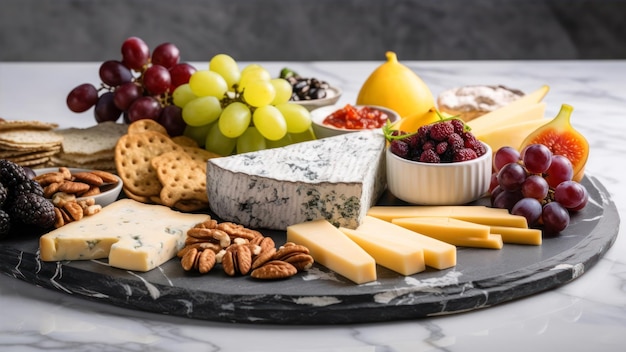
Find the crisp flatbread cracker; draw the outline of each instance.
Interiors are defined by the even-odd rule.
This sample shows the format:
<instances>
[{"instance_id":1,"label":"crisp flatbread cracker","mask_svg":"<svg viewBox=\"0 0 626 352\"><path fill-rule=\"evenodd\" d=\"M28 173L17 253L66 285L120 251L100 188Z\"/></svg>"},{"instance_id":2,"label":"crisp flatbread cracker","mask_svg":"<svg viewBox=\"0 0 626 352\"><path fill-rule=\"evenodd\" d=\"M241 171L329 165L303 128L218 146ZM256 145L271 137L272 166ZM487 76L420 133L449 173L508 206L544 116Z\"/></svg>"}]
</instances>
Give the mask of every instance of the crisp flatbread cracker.
<instances>
[{"instance_id":1,"label":"crisp flatbread cracker","mask_svg":"<svg viewBox=\"0 0 626 352\"><path fill-rule=\"evenodd\" d=\"M32 120L34 121L24 120L5 120L0 122L0 131L10 130L15 129L43 130L51 130L59 127L57 123L53 123L38 121Z\"/></svg>"},{"instance_id":2,"label":"crisp flatbread cracker","mask_svg":"<svg viewBox=\"0 0 626 352\"><path fill-rule=\"evenodd\" d=\"M18 146L22 145L27 147L44 146L61 144L64 138L63 136L53 131L45 130L25 130L20 129L16 130L8 130L0 132L0 142L10 145L14 145Z\"/></svg>"},{"instance_id":3,"label":"crisp flatbread cracker","mask_svg":"<svg viewBox=\"0 0 626 352\"><path fill-rule=\"evenodd\" d=\"M57 133L63 136L62 152L68 154L94 155L100 153L108 153L112 156L116 144L120 137L127 133L128 126L124 124L119 124L112 122L104 122L88 128L73 128L58 130Z\"/></svg>"}]
</instances>

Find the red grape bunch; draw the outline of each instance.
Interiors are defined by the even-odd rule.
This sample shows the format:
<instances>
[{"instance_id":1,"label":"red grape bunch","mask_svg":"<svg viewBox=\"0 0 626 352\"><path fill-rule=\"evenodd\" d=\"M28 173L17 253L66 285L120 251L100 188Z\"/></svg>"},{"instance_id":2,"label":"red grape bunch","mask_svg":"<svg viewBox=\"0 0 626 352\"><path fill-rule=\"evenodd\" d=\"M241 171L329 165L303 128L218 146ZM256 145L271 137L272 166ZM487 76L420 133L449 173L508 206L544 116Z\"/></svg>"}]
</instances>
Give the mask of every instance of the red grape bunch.
<instances>
[{"instance_id":1,"label":"red grape bunch","mask_svg":"<svg viewBox=\"0 0 626 352\"><path fill-rule=\"evenodd\" d=\"M144 41L137 37L130 37L124 41L121 47L121 60L107 60L100 65L99 74L101 85L99 89L92 84L86 83L80 85L71 90L67 97L66 103L71 111L79 113L84 112L94 107L95 120L99 123L107 121L116 121L123 115L124 122L129 123L142 119L149 119L156 120L165 127L171 136L181 135L186 125L182 118L181 108L173 104L171 95L175 88L183 84L188 83L191 76L196 70L192 65L180 61L180 51L174 44L168 43L159 44L150 54L150 49Z\"/></svg>"},{"instance_id":2,"label":"red grape bunch","mask_svg":"<svg viewBox=\"0 0 626 352\"><path fill-rule=\"evenodd\" d=\"M511 214L524 216L527 220L530 227L542 227L544 232L548 234L555 234L565 229L570 223L570 213L583 209L587 204L589 195L585 187L581 184L573 180L573 171L572 164L568 158L561 155L553 154L549 148L542 144L531 144L520 152L511 147L502 147L494 153L493 166L494 170L490 187L492 207L508 209Z\"/></svg>"}]
</instances>

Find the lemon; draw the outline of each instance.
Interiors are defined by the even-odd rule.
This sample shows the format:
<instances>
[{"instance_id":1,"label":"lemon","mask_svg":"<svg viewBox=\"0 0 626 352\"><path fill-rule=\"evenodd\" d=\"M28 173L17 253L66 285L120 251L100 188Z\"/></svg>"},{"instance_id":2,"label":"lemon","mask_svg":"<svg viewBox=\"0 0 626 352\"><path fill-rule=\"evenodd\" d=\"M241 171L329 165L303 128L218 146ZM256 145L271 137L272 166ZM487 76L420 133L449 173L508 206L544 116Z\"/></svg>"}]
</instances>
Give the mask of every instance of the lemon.
<instances>
[{"instance_id":1,"label":"lemon","mask_svg":"<svg viewBox=\"0 0 626 352\"><path fill-rule=\"evenodd\" d=\"M357 99L357 105L375 105L389 108L397 112L401 117L414 116L420 116L427 113L429 109L435 106L433 95L429 88L417 74L403 64L399 63L395 52L388 51L386 54L387 61L374 70L363 84L359 92Z\"/></svg>"}]
</instances>

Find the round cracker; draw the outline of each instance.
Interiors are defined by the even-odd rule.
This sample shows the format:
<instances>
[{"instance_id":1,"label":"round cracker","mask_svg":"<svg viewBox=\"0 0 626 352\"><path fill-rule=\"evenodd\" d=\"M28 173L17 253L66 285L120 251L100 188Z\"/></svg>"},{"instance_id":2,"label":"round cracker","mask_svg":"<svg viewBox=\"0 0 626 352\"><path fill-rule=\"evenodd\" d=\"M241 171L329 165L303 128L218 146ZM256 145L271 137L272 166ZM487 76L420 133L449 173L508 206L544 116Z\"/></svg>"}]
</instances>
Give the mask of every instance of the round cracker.
<instances>
[{"instance_id":1,"label":"round cracker","mask_svg":"<svg viewBox=\"0 0 626 352\"><path fill-rule=\"evenodd\" d=\"M132 123L128 126L128 134L134 134L143 133L149 131L157 132L168 136L167 130L160 124L154 120L150 119L142 119L136 121Z\"/></svg>"}]
</instances>

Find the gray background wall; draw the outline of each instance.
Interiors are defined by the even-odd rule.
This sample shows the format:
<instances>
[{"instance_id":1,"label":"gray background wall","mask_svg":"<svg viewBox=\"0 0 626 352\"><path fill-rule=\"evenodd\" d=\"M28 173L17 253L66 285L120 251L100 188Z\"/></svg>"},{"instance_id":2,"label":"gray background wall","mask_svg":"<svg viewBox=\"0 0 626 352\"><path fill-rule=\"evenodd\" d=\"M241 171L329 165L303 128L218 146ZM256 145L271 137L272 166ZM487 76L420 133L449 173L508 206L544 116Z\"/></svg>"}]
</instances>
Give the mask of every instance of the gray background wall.
<instances>
[{"instance_id":1,"label":"gray background wall","mask_svg":"<svg viewBox=\"0 0 626 352\"><path fill-rule=\"evenodd\" d=\"M400 60L514 59L626 59L626 0L274 0L1 0L0 5L0 61L102 61L118 54L122 40L133 35L141 37L152 47L169 40L181 48L184 61L206 61L216 53L225 52L240 60L381 60L387 50L397 51Z\"/></svg>"}]
</instances>

